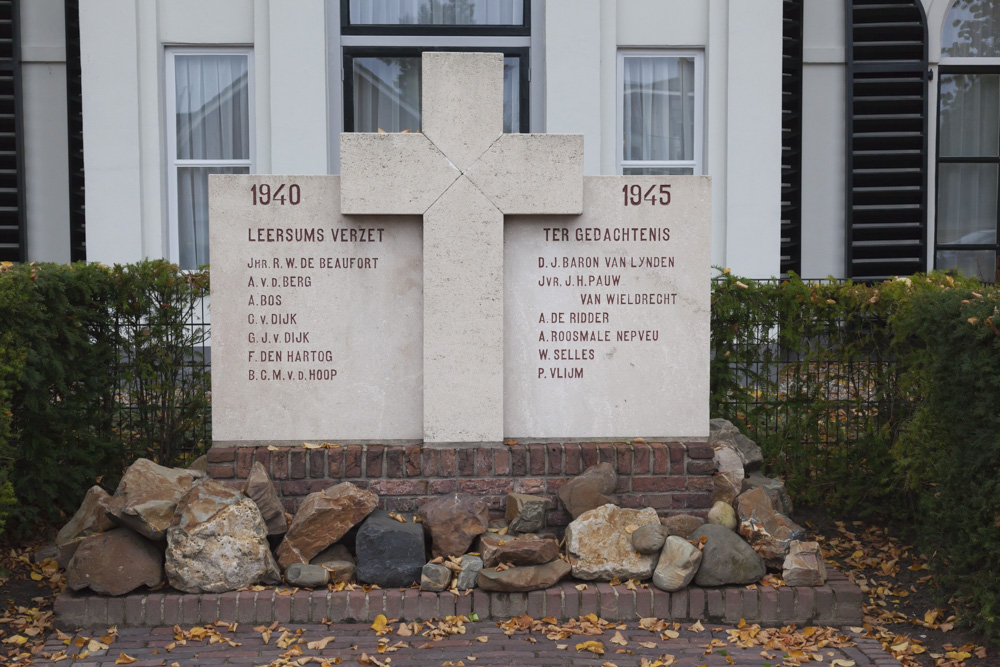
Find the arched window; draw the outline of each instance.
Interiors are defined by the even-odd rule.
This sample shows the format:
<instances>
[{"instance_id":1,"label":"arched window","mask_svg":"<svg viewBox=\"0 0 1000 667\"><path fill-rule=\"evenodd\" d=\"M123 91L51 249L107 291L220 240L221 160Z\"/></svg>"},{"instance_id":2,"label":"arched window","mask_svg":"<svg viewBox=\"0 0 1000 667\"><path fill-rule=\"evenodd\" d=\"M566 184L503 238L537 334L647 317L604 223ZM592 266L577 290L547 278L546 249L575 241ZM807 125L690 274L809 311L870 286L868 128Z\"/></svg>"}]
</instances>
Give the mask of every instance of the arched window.
<instances>
[{"instance_id":1,"label":"arched window","mask_svg":"<svg viewBox=\"0 0 1000 667\"><path fill-rule=\"evenodd\" d=\"M948 14L942 30L942 54L939 81L937 208L935 267L941 269L958 269L967 275L994 282L1000 278L998 260L1000 221L998 214L1000 198L1000 7L991 0L956 0Z\"/></svg>"}]
</instances>

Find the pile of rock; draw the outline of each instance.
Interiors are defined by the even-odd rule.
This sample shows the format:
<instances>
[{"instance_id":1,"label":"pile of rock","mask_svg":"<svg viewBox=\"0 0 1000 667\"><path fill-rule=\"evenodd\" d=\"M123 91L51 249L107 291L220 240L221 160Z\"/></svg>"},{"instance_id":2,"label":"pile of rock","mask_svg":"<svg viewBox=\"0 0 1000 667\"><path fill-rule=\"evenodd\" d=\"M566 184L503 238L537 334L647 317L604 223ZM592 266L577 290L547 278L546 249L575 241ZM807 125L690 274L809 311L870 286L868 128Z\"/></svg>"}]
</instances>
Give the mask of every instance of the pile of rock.
<instances>
[{"instance_id":1,"label":"pile of rock","mask_svg":"<svg viewBox=\"0 0 1000 667\"><path fill-rule=\"evenodd\" d=\"M651 580L654 586L670 592L690 586L744 585L760 580L769 569L781 572L788 585L823 585L826 576L818 544L804 541L804 530L788 518L792 506L781 482L761 475L762 451L727 421L712 420L711 443L715 451L715 504L706 518L682 515L660 518L653 508L629 509L616 505L617 474L609 463L596 465L559 488L559 499L573 518L562 539L545 524L553 502L545 497L513 493L508 496L504 517L491 522L486 500L467 494L451 494L425 502L414 516L377 509L377 495L347 482L308 495L294 517L287 515L263 466L257 462L240 490L208 478L200 467L168 469L142 458L128 469L113 497L95 485L47 554L66 568L69 587L118 596L142 586L155 587L166 584L187 593L217 593L259 584L279 584L316 588L356 581L386 588L418 585L423 591L465 591L477 587L488 591L521 592L549 588L570 574L583 581Z\"/></svg>"}]
</instances>

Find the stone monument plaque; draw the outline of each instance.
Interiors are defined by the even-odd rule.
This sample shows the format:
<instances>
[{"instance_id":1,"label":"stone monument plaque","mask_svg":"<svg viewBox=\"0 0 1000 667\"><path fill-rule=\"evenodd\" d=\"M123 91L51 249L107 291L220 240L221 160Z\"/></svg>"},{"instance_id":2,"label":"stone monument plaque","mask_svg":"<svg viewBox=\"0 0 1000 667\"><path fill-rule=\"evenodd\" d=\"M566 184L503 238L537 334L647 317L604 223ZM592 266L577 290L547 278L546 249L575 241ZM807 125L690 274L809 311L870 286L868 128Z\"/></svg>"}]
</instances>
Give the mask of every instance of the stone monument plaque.
<instances>
[{"instance_id":1,"label":"stone monument plaque","mask_svg":"<svg viewBox=\"0 0 1000 667\"><path fill-rule=\"evenodd\" d=\"M502 55L428 53L423 56L423 134L344 134L341 138L341 176L211 176L213 423L215 444L228 446L313 441L422 441L428 443L498 443L506 438L621 439L636 437L700 439L708 434L710 187L707 177L582 177L582 136L502 134Z\"/></svg>"}]
</instances>

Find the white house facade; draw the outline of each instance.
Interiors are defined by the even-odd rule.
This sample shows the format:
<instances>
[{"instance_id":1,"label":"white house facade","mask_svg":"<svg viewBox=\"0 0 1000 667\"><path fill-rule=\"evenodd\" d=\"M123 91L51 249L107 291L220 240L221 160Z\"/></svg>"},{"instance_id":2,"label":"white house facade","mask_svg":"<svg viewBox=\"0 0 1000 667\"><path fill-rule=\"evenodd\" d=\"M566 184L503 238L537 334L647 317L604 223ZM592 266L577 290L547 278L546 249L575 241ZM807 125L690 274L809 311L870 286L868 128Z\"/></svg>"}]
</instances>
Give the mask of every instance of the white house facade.
<instances>
[{"instance_id":1,"label":"white house facade","mask_svg":"<svg viewBox=\"0 0 1000 667\"><path fill-rule=\"evenodd\" d=\"M571 0L9 0L0 3L0 38L6 19L11 34L9 54L0 40L0 87L7 63L12 74L12 196L0 161L0 256L9 260L125 262L163 256L191 268L208 263L207 174L212 173L338 174L340 132L420 130L419 55L424 50L500 51L505 57L505 131L583 134L586 174L709 174L713 184L712 262L747 277L766 278L794 271L804 276L870 279L937 268L957 268L993 281L997 276L1000 127L1000 10L987 0Z\"/></svg>"}]
</instances>

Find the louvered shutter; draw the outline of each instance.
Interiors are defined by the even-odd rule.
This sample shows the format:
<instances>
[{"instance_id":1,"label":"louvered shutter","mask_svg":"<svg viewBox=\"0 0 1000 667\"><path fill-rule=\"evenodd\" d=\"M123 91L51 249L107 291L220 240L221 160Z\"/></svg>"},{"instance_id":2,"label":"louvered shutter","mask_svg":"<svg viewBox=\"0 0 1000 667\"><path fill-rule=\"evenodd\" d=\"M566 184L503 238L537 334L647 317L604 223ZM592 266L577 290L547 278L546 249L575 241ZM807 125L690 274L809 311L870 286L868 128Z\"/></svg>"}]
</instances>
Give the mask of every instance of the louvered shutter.
<instances>
[{"instance_id":1,"label":"louvered shutter","mask_svg":"<svg viewBox=\"0 0 1000 667\"><path fill-rule=\"evenodd\" d=\"M905 275L926 270L927 200L927 116L928 72L926 19L920 0L875 1L869 0L847 0L847 16L846 276L861 280L879 280L895 275Z\"/></svg>"},{"instance_id":2,"label":"louvered shutter","mask_svg":"<svg viewBox=\"0 0 1000 667\"><path fill-rule=\"evenodd\" d=\"M26 234L24 208L23 141L21 109L20 49L17 0L0 0L0 261L26 261Z\"/></svg>"},{"instance_id":3,"label":"louvered shutter","mask_svg":"<svg viewBox=\"0 0 1000 667\"><path fill-rule=\"evenodd\" d=\"M801 274L801 202L802 124L803 24L803 0L784 0L783 13L782 107L782 183L781 220L781 273L786 276L790 270Z\"/></svg>"}]
</instances>

